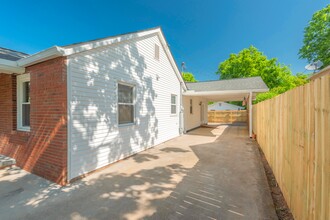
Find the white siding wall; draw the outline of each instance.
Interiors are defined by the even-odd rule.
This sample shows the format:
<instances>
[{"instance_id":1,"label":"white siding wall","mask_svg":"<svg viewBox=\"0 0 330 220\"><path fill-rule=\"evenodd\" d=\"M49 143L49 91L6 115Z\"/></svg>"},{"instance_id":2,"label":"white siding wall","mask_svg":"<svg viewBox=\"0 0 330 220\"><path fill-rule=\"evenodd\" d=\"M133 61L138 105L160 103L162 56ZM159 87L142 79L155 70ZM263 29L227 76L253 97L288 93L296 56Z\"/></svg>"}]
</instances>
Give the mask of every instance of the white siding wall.
<instances>
[{"instance_id":1,"label":"white siding wall","mask_svg":"<svg viewBox=\"0 0 330 220\"><path fill-rule=\"evenodd\" d=\"M184 117L184 125L185 131L188 131L201 125L207 123L207 103L206 99L198 97L195 97L183 96ZM199 105L202 101L204 109L204 121L201 121L201 106ZM192 114L190 114L190 99L192 99L193 110Z\"/></svg>"},{"instance_id":2,"label":"white siding wall","mask_svg":"<svg viewBox=\"0 0 330 220\"><path fill-rule=\"evenodd\" d=\"M69 179L99 168L173 138L179 135L179 114L180 92L180 83L165 53L157 35L146 38L92 50L78 54L69 57L68 68L71 87L69 91L70 124L69 143L70 150L69 155ZM117 82L124 82L134 85L136 93L136 125L118 126L117 103ZM171 94L177 94L177 115L171 115ZM160 61L154 59L154 43L160 45Z\"/></svg>"}]
</instances>

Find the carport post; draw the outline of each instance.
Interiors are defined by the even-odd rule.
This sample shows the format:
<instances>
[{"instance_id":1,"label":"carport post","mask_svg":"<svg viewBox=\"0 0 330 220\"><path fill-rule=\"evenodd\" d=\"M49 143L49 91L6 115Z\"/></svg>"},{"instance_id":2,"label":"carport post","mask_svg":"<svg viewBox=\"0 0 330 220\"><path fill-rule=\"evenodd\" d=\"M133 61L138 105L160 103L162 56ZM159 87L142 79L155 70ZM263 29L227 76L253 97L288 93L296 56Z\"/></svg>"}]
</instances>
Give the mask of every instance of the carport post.
<instances>
[{"instance_id":1,"label":"carport post","mask_svg":"<svg viewBox=\"0 0 330 220\"><path fill-rule=\"evenodd\" d=\"M252 137L252 92L250 92L249 97L249 135L251 139Z\"/></svg>"}]
</instances>

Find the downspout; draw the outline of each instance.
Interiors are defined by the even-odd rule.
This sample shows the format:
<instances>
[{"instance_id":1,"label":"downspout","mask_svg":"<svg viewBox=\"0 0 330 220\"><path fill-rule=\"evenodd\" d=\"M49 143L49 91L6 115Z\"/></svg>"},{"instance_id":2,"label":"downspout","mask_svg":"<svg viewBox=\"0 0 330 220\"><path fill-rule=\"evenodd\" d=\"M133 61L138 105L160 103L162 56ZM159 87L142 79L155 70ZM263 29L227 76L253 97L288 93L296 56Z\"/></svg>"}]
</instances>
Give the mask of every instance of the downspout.
<instances>
[{"instance_id":1,"label":"downspout","mask_svg":"<svg viewBox=\"0 0 330 220\"><path fill-rule=\"evenodd\" d=\"M182 102L183 97L182 93L183 87L183 82L180 82L180 105L179 120L179 131L180 135L184 133L184 125L183 110L183 100Z\"/></svg>"}]
</instances>

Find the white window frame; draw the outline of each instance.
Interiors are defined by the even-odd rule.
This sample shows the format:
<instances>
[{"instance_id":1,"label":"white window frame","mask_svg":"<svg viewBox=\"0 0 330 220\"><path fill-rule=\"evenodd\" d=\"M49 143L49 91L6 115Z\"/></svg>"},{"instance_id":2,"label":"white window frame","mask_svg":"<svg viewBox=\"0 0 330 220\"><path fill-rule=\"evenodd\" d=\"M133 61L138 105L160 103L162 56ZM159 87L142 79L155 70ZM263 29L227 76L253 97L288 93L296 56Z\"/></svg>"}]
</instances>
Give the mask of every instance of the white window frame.
<instances>
[{"instance_id":1,"label":"white window frame","mask_svg":"<svg viewBox=\"0 0 330 220\"><path fill-rule=\"evenodd\" d=\"M171 103L171 108L170 109L171 115L177 115L177 95L173 94L171 94L170 105ZM172 106L175 106L175 113L172 113ZM173 95L175 98L175 104L172 103L172 99Z\"/></svg>"},{"instance_id":2,"label":"white window frame","mask_svg":"<svg viewBox=\"0 0 330 220\"><path fill-rule=\"evenodd\" d=\"M136 89L134 84L130 84L125 82L118 81L117 84L117 123L119 127L131 125L135 125L136 119L136 93L135 91ZM132 87L133 103L131 104L133 107L133 122L126 123L120 124L119 121L119 105L131 105L127 103L120 103L119 100L119 85L122 85Z\"/></svg>"},{"instance_id":3,"label":"white window frame","mask_svg":"<svg viewBox=\"0 0 330 220\"><path fill-rule=\"evenodd\" d=\"M23 95L23 83L28 82L30 82L30 74L25 74L21 75L18 75L16 84L17 86L17 130L24 131L30 131L30 126L23 126L22 121L22 113ZM29 102L25 104L30 104L30 102Z\"/></svg>"}]
</instances>

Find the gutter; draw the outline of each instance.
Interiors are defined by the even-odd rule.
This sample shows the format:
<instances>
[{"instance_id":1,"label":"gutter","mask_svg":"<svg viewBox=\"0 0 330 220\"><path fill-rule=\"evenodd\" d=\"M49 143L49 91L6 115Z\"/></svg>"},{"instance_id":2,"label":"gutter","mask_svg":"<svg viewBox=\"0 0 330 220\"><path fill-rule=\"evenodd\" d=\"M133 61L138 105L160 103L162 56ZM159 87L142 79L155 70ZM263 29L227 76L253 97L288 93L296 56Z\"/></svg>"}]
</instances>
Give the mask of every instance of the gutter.
<instances>
[{"instance_id":1,"label":"gutter","mask_svg":"<svg viewBox=\"0 0 330 220\"><path fill-rule=\"evenodd\" d=\"M51 59L65 55L65 51L63 48L56 46L54 46L50 48L37 53L25 58L18 60L17 63L20 66L25 67Z\"/></svg>"},{"instance_id":2,"label":"gutter","mask_svg":"<svg viewBox=\"0 0 330 220\"><path fill-rule=\"evenodd\" d=\"M25 72L25 68L18 66L18 65L17 61L13 61L2 59L0 59L0 73L11 74L15 73L20 74L24 73Z\"/></svg>"}]
</instances>

